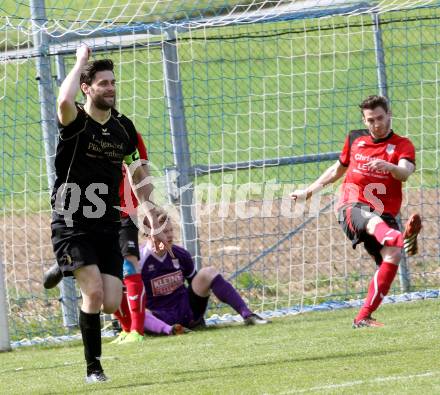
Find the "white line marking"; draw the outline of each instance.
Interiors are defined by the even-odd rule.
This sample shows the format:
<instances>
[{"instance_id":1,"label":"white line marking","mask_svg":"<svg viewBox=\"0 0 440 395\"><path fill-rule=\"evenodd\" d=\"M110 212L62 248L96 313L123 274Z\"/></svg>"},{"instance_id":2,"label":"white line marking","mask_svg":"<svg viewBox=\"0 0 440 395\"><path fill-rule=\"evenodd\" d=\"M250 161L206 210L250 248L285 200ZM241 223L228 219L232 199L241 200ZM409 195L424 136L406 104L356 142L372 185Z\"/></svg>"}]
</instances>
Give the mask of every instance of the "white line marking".
<instances>
[{"instance_id":1,"label":"white line marking","mask_svg":"<svg viewBox=\"0 0 440 395\"><path fill-rule=\"evenodd\" d=\"M409 380L415 378L431 377L439 374L439 372L425 372L425 373L403 376L396 376L378 377L373 379L367 380L363 380L351 381L343 383L321 386L312 387L304 389L294 389L284 392L277 393L280 395L294 394L305 393L315 391L319 391L335 389L347 387L352 387L367 384L384 382L405 380Z\"/></svg>"}]
</instances>

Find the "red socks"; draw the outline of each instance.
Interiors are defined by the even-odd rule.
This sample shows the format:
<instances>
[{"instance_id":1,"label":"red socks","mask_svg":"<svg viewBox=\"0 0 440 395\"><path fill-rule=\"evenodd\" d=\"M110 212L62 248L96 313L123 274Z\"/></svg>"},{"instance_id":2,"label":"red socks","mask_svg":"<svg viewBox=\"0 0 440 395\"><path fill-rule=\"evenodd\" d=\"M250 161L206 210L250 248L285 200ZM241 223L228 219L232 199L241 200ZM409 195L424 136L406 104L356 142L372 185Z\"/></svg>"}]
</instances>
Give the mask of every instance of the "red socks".
<instances>
[{"instance_id":1,"label":"red socks","mask_svg":"<svg viewBox=\"0 0 440 395\"><path fill-rule=\"evenodd\" d=\"M381 222L376 225L374 231L374 235L380 244L387 246L403 248L403 236L401 232L389 227L385 222Z\"/></svg>"},{"instance_id":2,"label":"red socks","mask_svg":"<svg viewBox=\"0 0 440 395\"><path fill-rule=\"evenodd\" d=\"M142 281L141 274L136 274L125 277L124 282L126 286L127 290L127 298L131 316L131 331L136 330L139 334L144 335L144 328L145 310L146 300L144 286Z\"/></svg>"},{"instance_id":3,"label":"red socks","mask_svg":"<svg viewBox=\"0 0 440 395\"><path fill-rule=\"evenodd\" d=\"M369 286L368 293L363 306L356 317L355 322L358 322L363 319L367 318L377 309L388 292L399 266L388 262L383 262L375 273L373 278Z\"/></svg>"},{"instance_id":4,"label":"red socks","mask_svg":"<svg viewBox=\"0 0 440 395\"><path fill-rule=\"evenodd\" d=\"M121 304L119 308L114 314L119 321L124 332L130 332L131 328L131 317L127 299L127 295L125 291L124 290L122 297Z\"/></svg>"}]
</instances>

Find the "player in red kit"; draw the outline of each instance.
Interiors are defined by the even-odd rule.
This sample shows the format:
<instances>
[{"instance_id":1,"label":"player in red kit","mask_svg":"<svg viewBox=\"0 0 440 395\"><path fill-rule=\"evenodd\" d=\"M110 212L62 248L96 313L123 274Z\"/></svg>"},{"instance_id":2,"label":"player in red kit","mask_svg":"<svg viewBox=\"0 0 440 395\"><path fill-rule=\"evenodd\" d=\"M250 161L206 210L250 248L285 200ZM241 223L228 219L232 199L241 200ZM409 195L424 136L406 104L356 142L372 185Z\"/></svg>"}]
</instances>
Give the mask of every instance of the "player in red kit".
<instances>
[{"instance_id":1,"label":"player in red kit","mask_svg":"<svg viewBox=\"0 0 440 395\"><path fill-rule=\"evenodd\" d=\"M383 325L370 316L378 307L389 290L397 272L403 248L409 256L417 254L417 236L422 228L420 215L414 213L406 223L404 233L400 232L396 217L400 210L402 202L402 185L415 170L415 147L409 139L395 134L391 128L391 114L386 97L376 95L367 97L360 105L363 121L367 129L351 131L347 137L338 161L329 168L305 190L296 190L291 195L292 199L307 199L327 185L336 181L346 174L341 189L341 195L338 206L338 219L346 235L352 242L353 248L362 241L368 253L374 258L378 268L369 286L368 293L363 306L354 320L353 327L378 327Z\"/></svg>"},{"instance_id":2,"label":"player in red kit","mask_svg":"<svg viewBox=\"0 0 440 395\"><path fill-rule=\"evenodd\" d=\"M121 304L119 308L114 314L120 322L122 330L114 342L119 344L144 341L145 297L145 292L139 268L139 237L138 226L133 220L137 220L137 211L138 201L132 189L125 166L123 168L123 179L121 183L119 192L121 208L121 227L119 233L119 246L124 259L123 268L123 281L125 288ZM147 161L148 157L145 145L139 132L137 135L138 142L137 146L140 159Z\"/></svg>"}]
</instances>

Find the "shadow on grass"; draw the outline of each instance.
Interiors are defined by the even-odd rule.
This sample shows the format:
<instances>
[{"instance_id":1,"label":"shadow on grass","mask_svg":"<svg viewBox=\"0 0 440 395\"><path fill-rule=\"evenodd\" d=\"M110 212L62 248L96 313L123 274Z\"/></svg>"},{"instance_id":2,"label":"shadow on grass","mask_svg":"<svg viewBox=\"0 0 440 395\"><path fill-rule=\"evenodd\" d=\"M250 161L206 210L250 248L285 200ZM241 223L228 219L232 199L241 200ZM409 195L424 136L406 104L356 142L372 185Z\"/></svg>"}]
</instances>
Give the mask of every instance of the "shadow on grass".
<instances>
[{"instance_id":1,"label":"shadow on grass","mask_svg":"<svg viewBox=\"0 0 440 395\"><path fill-rule=\"evenodd\" d=\"M194 382L194 378L188 378L186 379L180 379L151 382L146 381L135 384L131 383L127 384L116 385L112 385L111 381L104 383L89 384L85 386L90 392L99 391L101 393L107 392L116 393L117 390L132 389L160 385L181 384L189 382ZM209 379L222 378L229 375L227 372L223 375L213 376L205 373L205 377L200 378L203 379ZM84 394L85 392L84 387L83 389L73 390L68 391L71 394ZM65 390L58 392L47 392L47 394L54 395L62 394L66 394Z\"/></svg>"},{"instance_id":2,"label":"shadow on grass","mask_svg":"<svg viewBox=\"0 0 440 395\"><path fill-rule=\"evenodd\" d=\"M218 367L210 367L208 371L202 371L194 369L190 369L181 371L168 371L167 374L178 376L191 375L187 378L183 377L170 380L144 381L136 384L130 383L131 384L112 385L111 381L107 383L103 383L98 387L95 385L86 387L92 390L98 390L101 392L106 392L118 390L122 390L128 388L138 388L156 386L156 385L183 384L189 382L217 379L225 377L230 377L232 369L247 369L252 368L265 367L269 369L273 366L293 363L298 362L314 362L344 359L360 358L365 357L365 352L354 352L352 353L346 353L328 354L316 356L291 358L285 358L277 360L263 361L252 363L235 364L231 365L225 365ZM374 352L375 357L401 353L411 350L427 351L432 349L427 347L422 348L418 347L416 348L408 348L404 350L383 350ZM69 393L84 393L84 389L70 390ZM65 390L58 392L50 392L50 394L64 394ZM57 366L51 366L44 369L50 369ZM214 376L213 372L218 372Z\"/></svg>"},{"instance_id":3,"label":"shadow on grass","mask_svg":"<svg viewBox=\"0 0 440 395\"><path fill-rule=\"evenodd\" d=\"M314 362L352 358L361 358L365 357L365 351L360 352L329 354L313 356L286 358L277 360L261 361L253 363L249 363L229 365L223 365L219 367L210 367L209 371L219 371L227 369L237 369L253 367L259 367L279 365L287 363L298 362ZM409 347L405 349L393 350L383 350L371 351L375 357L383 355L398 354L414 350L415 351L427 351L433 349L429 347ZM193 374L200 372L198 369L169 372L175 375L180 375Z\"/></svg>"}]
</instances>

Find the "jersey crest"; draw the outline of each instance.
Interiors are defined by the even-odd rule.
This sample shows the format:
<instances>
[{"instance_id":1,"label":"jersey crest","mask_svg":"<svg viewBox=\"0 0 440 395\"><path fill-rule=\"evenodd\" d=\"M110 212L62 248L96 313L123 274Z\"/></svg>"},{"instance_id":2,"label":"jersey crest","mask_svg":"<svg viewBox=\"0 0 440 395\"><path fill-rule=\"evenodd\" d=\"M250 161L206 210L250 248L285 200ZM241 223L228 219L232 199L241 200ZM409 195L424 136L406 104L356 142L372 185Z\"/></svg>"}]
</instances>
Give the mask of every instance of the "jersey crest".
<instances>
[{"instance_id":1,"label":"jersey crest","mask_svg":"<svg viewBox=\"0 0 440 395\"><path fill-rule=\"evenodd\" d=\"M396 146L392 144L388 144L386 148L386 153L390 155L394 153L395 149Z\"/></svg>"},{"instance_id":2,"label":"jersey crest","mask_svg":"<svg viewBox=\"0 0 440 395\"><path fill-rule=\"evenodd\" d=\"M180 267L179 259L175 258L177 259L172 259L172 263L174 268L177 269L181 268Z\"/></svg>"}]
</instances>

